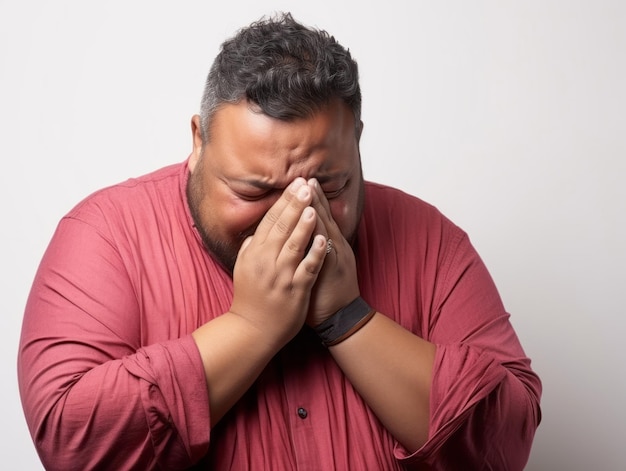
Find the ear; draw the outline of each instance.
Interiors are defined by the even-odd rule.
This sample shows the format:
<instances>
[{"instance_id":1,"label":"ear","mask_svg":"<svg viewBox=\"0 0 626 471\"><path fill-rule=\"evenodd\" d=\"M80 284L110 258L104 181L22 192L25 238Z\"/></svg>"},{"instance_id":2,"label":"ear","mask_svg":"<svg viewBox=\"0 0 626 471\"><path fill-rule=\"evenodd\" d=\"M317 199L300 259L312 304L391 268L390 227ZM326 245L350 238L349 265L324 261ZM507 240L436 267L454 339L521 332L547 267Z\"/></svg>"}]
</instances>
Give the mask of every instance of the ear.
<instances>
[{"instance_id":1,"label":"ear","mask_svg":"<svg viewBox=\"0 0 626 471\"><path fill-rule=\"evenodd\" d=\"M356 131L356 134L357 144L358 142L359 144L362 133L364 125L363 121L361 120L360 119L359 125Z\"/></svg>"},{"instance_id":2,"label":"ear","mask_svg":"<svg viewBox=\"0 0 626 471\"><path fill-rule=\"evenodd\" d=\"M191 120L192 140L193 150L188 163L188 167L191 173L192 172L200 159L202 154L203 148L202 131L200 119L200 115L194 115Z\"/></svg>"}]
</instances>

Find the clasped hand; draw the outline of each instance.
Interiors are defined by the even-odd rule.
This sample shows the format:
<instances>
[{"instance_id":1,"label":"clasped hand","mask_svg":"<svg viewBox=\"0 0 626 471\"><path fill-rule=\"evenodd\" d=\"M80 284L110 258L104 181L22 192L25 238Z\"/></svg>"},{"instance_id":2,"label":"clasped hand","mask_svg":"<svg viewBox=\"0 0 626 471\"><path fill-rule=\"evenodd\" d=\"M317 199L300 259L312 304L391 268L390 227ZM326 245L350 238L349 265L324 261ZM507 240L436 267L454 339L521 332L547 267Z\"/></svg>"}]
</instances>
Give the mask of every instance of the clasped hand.
<instances>
[{"instance_id":1,"label":"clasped hand","mask_svg":"<svg viewBox=\"0 0 626 471\"><path fill-rule=\"evenodd\" d=\"M315 326L346 305L359 295L355 258L349 243L344 237L332 216L329 203L316 180L297 178L286 188L281 196L261 220L253 236L247 238L240 249L234 269L234 295L231 312L246 319L280 345L290 340L306 323ZM334 248L327 253L327 241L330 237Z\"/></svg>"}]
</instances>

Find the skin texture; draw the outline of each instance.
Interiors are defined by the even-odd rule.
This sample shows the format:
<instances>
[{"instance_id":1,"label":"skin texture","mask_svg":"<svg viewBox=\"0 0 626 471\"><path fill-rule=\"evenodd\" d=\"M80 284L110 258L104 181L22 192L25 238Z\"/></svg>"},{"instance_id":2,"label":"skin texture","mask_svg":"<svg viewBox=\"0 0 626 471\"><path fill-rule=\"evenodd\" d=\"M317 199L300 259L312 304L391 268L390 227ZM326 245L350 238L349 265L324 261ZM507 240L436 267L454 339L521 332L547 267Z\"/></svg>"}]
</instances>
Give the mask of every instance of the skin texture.
<instances>
[{"instance_id":1,"label":"skin texture","mask_svg":"<svg viewBox=\"0 0 626 471\"><path fill-rule=\"evenodd\" d=\"M226 268L232 272L239 248L246 237L252 235L260 221L284 190L296 177L317 179L329 202L332 216L348 240L352 240L362 211L363 186L358 145L353 118L348 108L337 101L331 104L328 111L308 119L289 122L275 120L255 110L253 106L245 102L234 105L224 105L212 122L211 140L203 145L197 116L192 121L194 140L194 153L189 165L192 172L188 188L189 201L193 216L206 245Z\"/></svg>"},{"instance_id":2,"label":"skin texture","mask_svg":"<svg viewBox=\"0 0 626 471\"><path fill-rule=\"evenodd\" d=\"M193 153L189 163L190 177L187 193L193 217L206 246L233 276L234 296L230 310L196 330L193 335L202 357L208 384L212 424L216 423L251 385L274 355L307 323L316 326L359 295L354 253L351 247L363 208L363 183L358 143L361 126L355 127L353 114L343 102L334 100L310 117L291 121L280 121L264 115L247 102L225 105L217 111L211 124L210 140L203 143L197 115L192 118ZM409 332L378 312L361 330L329 350L340 367L390 432L409 450L416 450L427 439L430 378L434 356L434 346ZM326 240L332 238L335 249L326 255Z\"/></svg>"}]
</instances>

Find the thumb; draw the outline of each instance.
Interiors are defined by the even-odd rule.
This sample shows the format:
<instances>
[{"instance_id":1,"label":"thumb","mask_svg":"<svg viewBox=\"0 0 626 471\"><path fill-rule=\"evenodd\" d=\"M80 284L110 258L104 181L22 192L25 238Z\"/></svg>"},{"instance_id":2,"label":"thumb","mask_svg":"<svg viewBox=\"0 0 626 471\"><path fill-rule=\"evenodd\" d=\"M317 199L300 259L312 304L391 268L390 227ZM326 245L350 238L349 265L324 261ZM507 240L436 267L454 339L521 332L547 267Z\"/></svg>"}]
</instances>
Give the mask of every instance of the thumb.
<instances>
[{"instance_id":1,"label":"thumb","mask_svg":"<svg viewBox=\"0 0 626 471\"><path fill-rule=\"evenodd\" d=\"M249 246L252 241L253 236L248 236L243 242L239 250L239 253L241 253Z\"/></svg>"}]
</instances>

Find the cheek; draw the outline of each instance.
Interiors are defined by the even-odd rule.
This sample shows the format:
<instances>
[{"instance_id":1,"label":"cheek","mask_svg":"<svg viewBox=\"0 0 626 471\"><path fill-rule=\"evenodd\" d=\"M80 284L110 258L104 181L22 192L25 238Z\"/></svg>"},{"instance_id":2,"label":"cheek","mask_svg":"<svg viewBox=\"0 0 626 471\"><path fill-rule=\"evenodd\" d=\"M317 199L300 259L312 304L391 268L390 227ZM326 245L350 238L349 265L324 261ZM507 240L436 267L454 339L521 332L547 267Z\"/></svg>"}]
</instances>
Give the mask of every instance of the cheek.
<instances>
[{"instance_id":1,"label":"cheek","mask_svg":"<svg viewBox=\"0 0 626 471\"><path fill-rule=\"evenodd\" d=\"M352 232L356 217L356 205L347 200L337 199L330 202L330 207L332 216L344 235L345 236Z\"/></svg>"},{"instance_id":2,"label":"cheek","mask_svg":"<svg viewBox=\"0 0 626 471\"><path fill-rule=\"evenodd\" d=\"M330 201L330 205L331 215L341 230L344 236L348 237L352 236L358 223L359 213L359 188L355 185L351 190L341 197Z\"/></svg>"},{"instance_id":3,"label":"cheek","mask_svg":"<svg viewBox=\"0 0 626 471\"><path fill-rule=\"evenodd\" d=\"M332 216L334 220L338 223L345 220L349 218L351 210L350 206L347 200L339 199L335 199L329 203Z\"/></svg>"},{"instance_id":4,"label":"cheek","mask_svg":"<svg viewBox=\"0 0 626 471\"><path fill-rule=\"evenodd\" d=\"M271 205L265 204L261 202L249 202L238 200L233 200L221 206L221 215L220 219L223 223L223 229L232 235L240 234L247 231L252 227L256 226L263 217Z\"/></svg>"}]
</instances>

